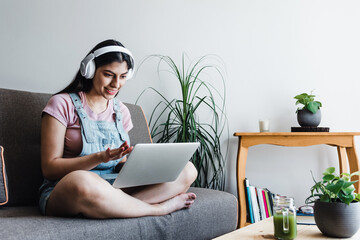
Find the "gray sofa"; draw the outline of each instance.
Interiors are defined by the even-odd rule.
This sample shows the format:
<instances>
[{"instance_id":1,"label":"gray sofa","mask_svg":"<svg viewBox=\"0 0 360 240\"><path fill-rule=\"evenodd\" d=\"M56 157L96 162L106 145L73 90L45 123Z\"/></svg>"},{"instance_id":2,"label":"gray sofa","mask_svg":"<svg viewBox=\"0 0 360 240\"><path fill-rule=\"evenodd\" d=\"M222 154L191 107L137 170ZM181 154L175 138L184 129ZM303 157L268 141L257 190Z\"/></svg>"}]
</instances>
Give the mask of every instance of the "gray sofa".
<instances>
[{"instance_id":1,"label":"gray sofa","mask_svg":"<svg viewBox=\"0 0 360 240\"><path fill-rule=\"evenodd\" d=\"M197 199L191 208L182 210L160 217L147 217L124 219L110 219L104 220L77 218L66 218L42 216L38 209L38 189L42 181L42 177L40 165L40 113L50 97L50 94L36 93L5 89L0 89L0 143L4 148L5 165L8 177L9 201L5 206L0 206L0 239L125 239L210 239L229 232L235 229L237 225L237 199L231 194L219 191L197 188L193 188L189 190L196 193ZM132 145L140 142L150 142L146 120L140 107L132 104L126 104L131 112L134 128L129 132Z\"/></svg>"}]
</instances>

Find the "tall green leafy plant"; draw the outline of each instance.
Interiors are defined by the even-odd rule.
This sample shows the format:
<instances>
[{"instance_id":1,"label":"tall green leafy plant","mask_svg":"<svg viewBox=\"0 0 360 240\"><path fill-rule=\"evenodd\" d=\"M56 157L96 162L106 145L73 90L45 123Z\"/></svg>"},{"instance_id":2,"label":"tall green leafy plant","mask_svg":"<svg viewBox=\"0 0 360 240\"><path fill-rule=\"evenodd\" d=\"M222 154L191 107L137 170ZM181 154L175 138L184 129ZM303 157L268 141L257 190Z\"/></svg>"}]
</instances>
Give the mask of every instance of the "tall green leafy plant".
<instances>
[{"instance_id":1,"label":"tall green leafy plant","mask_svg":"<svg viewBox=\"0 0 360 240\"><path fill-rule=\"evenodd\" d=\"M149 119L149 124L152 138L158 143L173 142L199 142L200 146L191 159L198 171L198 176L193 185L197 187L202 187L223 190L225 182L224 167L228 144L225 142L225 150L221 143L223 134L228 134L228 127L225 112L225 80L223 70L220 65L214 64L208 64L209 60L219 59L211 55L202 56L186 65L187 57L183 53L181 62L178 66L170 56L154 55L146 59L142 62L151 58L157 58L158 62L157 68L159 77L163 67L165 64L166 69L178 83L178 89L181 93L181 97L177 98L168 99L159 91L151 87L144 90L140 95L137 102L146 90L152 89L161 99L155 106ZM209 81L202 80L205 74L209 74L210 69L216 75L211 78L216 77L222 85L222 92L218 91Z\"/></svg>"}]
</instances>

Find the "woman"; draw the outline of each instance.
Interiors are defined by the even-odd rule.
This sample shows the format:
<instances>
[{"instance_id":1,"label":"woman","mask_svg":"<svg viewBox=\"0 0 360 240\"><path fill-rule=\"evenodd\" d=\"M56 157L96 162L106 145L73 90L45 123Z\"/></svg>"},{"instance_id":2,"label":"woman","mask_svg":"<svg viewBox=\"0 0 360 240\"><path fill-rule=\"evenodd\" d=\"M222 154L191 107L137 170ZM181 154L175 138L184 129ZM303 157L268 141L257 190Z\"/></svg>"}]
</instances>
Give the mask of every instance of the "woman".
<instances>
[{"instance_id":1,"label":"woman","mask_svg":"<svg viewBox=\"0 0 360 240\"><path fill-rule=\"evenodd\" d=\"M63 216L74 216L81 215L91 218L119 218L164 215L191 206L197 196L193 193L186 193L192 183L196 179L197 171L191 162L188 163L176 181L166 183L121 190L113 188L105 174L113 173L118 163L126 161L126 155L134 148L130 146L128 132L132 127L130 114L126 106L114 98L121 88L132 75L134 67L134 61L130 52L120 43L114 40L108 40L98 44L81 63L80 69L70 85L50 99L42 114L41 145L41 165L45 180L40 189L40 209L44 215Z\"/></svg>"}]
</instances>

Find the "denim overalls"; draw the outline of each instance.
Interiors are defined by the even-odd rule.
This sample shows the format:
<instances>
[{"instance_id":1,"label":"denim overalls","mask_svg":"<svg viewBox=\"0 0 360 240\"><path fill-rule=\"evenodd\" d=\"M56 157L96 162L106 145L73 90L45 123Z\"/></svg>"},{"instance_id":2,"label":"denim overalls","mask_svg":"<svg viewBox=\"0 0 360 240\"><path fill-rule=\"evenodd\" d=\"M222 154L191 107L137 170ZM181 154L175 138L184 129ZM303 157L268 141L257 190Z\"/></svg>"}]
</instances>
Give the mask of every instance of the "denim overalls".
<instances>
[{"instance_id":1,"label":"denim overalls","mask_svg":"<svg viewBox=\"0 0 360 240\"><path fill-rule=\"evenodd\" d=\"M81 133L83 146L79 157L106 150L108 148L112 149L120 147L126 140L130 146L130 139L123 127L122 116L118 102L113 100L114 111L116 115L115 122L99 121L91 120L83 108L80 98L77 93L69 93L70 96L75 107L77 115L78 115L81 128ZM58 181L52 181L45 179L39 190L40 196L39 206L42 213L45 214L46 203L51 193ZM115 180L113 179L108 179L108 176L115 172L115 167L122 159L117 159L106 163L102 163L90 170L110 182Z\"/></svg>"}]
</instances>

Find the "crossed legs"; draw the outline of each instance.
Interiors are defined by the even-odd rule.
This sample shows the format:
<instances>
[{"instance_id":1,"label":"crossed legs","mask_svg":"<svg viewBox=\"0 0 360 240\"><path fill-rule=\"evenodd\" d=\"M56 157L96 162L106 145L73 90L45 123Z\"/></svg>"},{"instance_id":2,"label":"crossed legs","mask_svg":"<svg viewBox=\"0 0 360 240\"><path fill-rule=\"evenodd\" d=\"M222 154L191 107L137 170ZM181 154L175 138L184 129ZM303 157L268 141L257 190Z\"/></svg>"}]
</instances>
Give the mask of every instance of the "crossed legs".
<instances>
[{"instance_id":1,"label":"crossed legs","mask_svg":"<svg viewBox=\"0 0 360 240\"><path fill-rule=\"evenodd\" d=\"M154 185L132 189L129 194L120 189L114 189L111 185L96 174L88 171L81 170L72 172L61 179L52 192L48 200L46 210L46 215L65 216L74 216L80 214L90 218L120 218L164 215L181 209L190 207L197 196L193 193L186 193L192 183L196 178L197 172L193 164L189 162L176 180L172 182Z\"/></svg>"}]
</instances>

